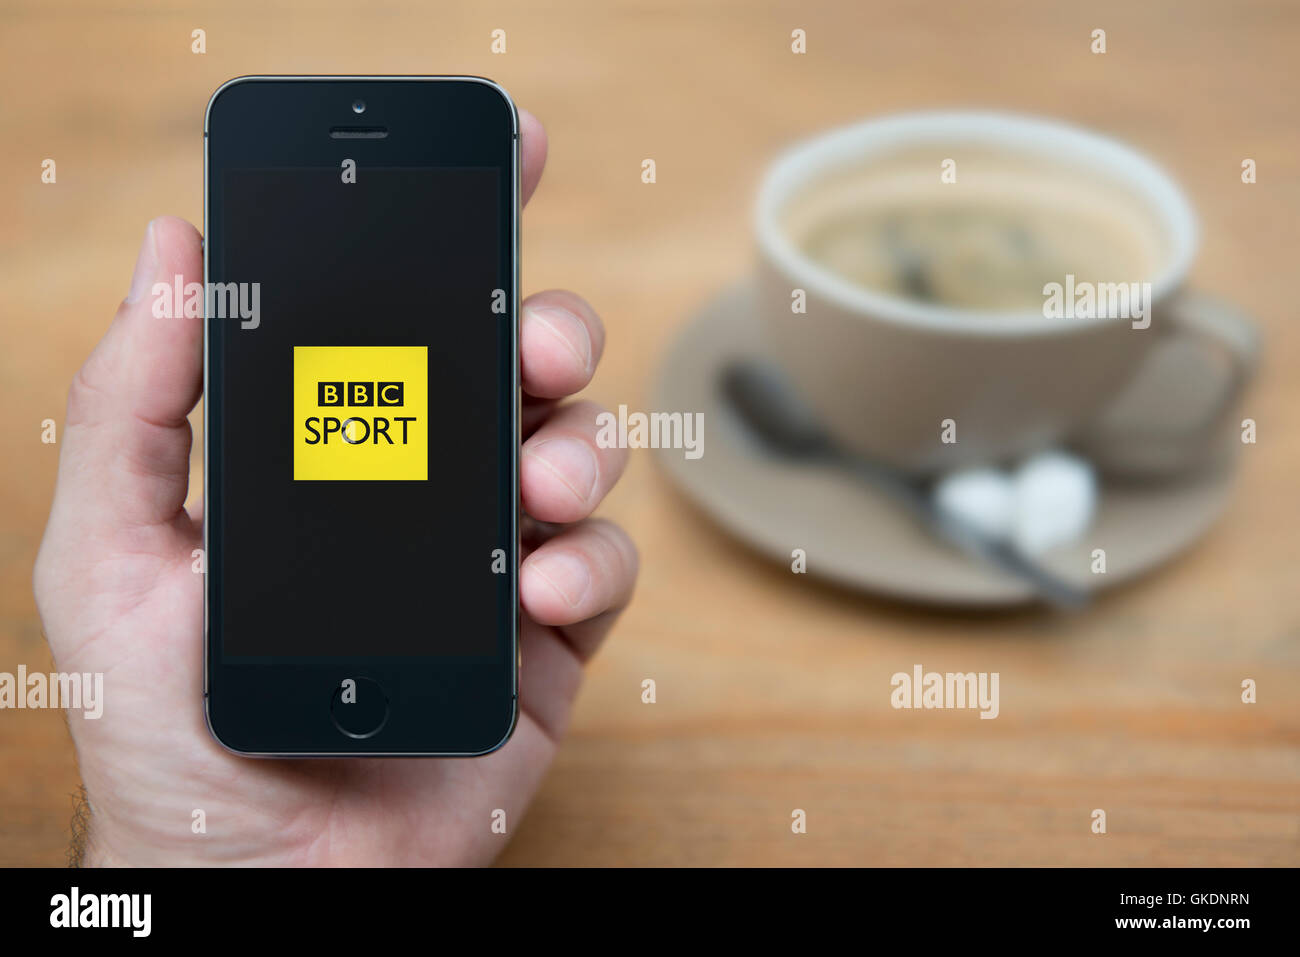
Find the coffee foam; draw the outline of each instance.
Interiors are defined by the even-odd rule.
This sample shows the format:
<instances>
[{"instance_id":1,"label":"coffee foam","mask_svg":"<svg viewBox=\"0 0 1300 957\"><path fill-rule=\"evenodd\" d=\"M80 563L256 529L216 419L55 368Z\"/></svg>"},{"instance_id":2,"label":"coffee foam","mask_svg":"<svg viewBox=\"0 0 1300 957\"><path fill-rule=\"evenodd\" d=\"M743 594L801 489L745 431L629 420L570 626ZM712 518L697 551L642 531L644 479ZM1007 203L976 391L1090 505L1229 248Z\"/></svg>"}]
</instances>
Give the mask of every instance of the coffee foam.
<instances>
[{"instance_id":1,"label":"coffee foam","mask_svg":"<svg viewBox=\"0 0 1300 957\"><path fill-rule=\"evenodd\" d=\"M855 283L884 293L934 301L957 308L1027 310L1043 304L1042 283L1064 281L1066 272L1085 282L1148 282L1171 255L1172 246L1151 206L1128 186L1082 166L1072 167L1056 161L989 150L939 146L871 159L825 171L787 201L780 216L788 236L809 257ZM955 182L942 182L942 159L955 160Z\"/></svg>"}]
</instances>

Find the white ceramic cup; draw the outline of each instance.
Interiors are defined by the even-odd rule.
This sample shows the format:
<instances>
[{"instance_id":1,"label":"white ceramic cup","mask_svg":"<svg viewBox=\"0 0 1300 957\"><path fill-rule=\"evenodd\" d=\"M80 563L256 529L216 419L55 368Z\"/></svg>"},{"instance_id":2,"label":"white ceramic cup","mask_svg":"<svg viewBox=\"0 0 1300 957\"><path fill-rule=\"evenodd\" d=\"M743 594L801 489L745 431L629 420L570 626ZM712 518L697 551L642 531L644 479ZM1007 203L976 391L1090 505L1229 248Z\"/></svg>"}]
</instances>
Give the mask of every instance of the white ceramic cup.
<instances>
[{"instance_id":1,"label":"white ceramic cup","mask_svg":"<svg viewBox=\"0 0 1300 957\"><path fill-rule=\"evenodd\" d=\"M989 112L921 112L876 119L819 136L782 154L767 172L757 200L756 225L759 252L758 311L773 356L834 437L856 451L910 472L923 473L1006 460L1083 435L1094 448L1125 448L1146 471L1175 470L1190 462L1252 373L1257 349L1252 327L1234 311L1182 288L1197 247L1198 222L1185 196L1172 178L1139 152L1106 137L1052 120ZM1153 275L1130 277L1151 284L1150 327L1137 329L1128 318L1058 319L1036 312L978 312L886 294L855 283L811 259L786 231L788 205L821 180L907 152L933 150L935 178L943 157L959 157L970 147L1121 184L1141 199L1167 242ZM1187 336L1227 356L1231 371L1208 419L1124 435L1096 435L1107 404L1139 373L1154 343L1170 336ZM792 313L793 290L804 291L807 313ZM956 442L942 441L947 420L954 422Z\"/></svg>"}]
</instances>

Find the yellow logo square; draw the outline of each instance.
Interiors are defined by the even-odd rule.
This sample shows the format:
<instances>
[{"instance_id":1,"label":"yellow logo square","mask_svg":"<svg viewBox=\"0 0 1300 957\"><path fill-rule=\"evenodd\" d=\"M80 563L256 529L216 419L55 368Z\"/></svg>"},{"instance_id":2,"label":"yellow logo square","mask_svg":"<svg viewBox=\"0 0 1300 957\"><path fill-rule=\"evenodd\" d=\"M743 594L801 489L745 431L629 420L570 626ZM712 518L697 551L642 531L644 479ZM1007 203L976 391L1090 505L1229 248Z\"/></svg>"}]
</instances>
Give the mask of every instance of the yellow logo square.
<instances>
[{"instance_id":1,"label":"yellow logo square","mask_svg":"<svg viewBox=\"0 0 1300 957\"><path fill-rule=\"evenodd\" d=\"M299 346L294 348L294 480L427 480L428 463L428 418L427 346Z\"/></svg>"}]
</instances>

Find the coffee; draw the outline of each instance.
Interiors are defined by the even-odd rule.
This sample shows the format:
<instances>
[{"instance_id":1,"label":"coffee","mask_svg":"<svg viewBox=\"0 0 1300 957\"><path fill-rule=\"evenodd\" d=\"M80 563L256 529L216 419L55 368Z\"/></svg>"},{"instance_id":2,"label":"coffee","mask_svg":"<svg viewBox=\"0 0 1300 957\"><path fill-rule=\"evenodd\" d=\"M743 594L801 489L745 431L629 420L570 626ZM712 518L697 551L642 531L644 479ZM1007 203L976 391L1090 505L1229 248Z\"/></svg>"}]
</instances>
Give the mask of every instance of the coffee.
<instances>
[{"instance_id":1,"label":"coffee","mask_svg":"<svg viewBox=\"0 0 1300 957\"><path fill-rule=\"evenodd\" d=\"M920 302L975 311L1042 312L1045 285L1073 276L1077 282L1128 283L1149 280L1166 255L1166 244L1146 203L1123 188L1090 173L993 153L955 152L954 183L941 179L940 149L898 155L826 174L787 203L783 218L787 233L806 256L841 277L870 290Z\"/></svg>"}]
</instances>

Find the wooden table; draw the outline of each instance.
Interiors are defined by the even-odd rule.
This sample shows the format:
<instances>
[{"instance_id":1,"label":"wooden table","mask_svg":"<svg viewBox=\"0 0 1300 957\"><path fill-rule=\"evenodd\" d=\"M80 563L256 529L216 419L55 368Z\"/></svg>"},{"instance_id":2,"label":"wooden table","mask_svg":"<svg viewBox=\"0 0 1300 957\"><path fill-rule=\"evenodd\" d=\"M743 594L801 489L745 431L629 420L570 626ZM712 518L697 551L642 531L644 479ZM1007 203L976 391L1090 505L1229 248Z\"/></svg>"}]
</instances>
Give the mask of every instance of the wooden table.
<instances>
[{"instance_id":1,"label":"wooden table","mask_svg":"<svg viewBox=\"0 0 1300 957\"><path fill-rule=\"evenodd\" d=\"M1245 412L1260 423L1228 512L1198 547L1159 573L1112 595L1084 616L1057 622L1033 613L960 615L902 607L835 590L750 555L685 504L642 450L602 512L625 523L642 546L643 578L634 604L591 670L570 735L540 795L502 859L507 864L1295 865L1300 862L1300 590L1296 586L1300 334L1293 306L1300 188L1295 55L1300 9L1290 2L1016 3L669 3L469 4L290 2L252 4L11 2L0 13L0 196L0 369L3 524L0 528L0 671L50 663L30 594L30 571L49 501L58 448L39 443L40 420L62 417L67 382L124 295L144 222L165 211L202 221L202 112L209 93L229 76L250 73L473 73L494 76L550 128L550 166L525 220L525 287L580 289L605 315L609 348L590 396L643 409L656 361L695 306L751 267L750 204L762 167L781 145L834 124L920 106L992 106L1055 115L1113 133L1152 153L1181 179L1201 211L1205 239L1193 279L1258 315L1267 339L1266 366ZM61 714L0 712L0 863L61 863L77 769ZM888 675L917 661L935 670L1000 671L1002 716L981 722L968 712L897 712L888 707ZM39 183L43 158L57 159L58 184ZM1091 834L1091 809L1107 809L1108 834ZM1259 703L1239 702L1241 680L1258 681ZM791 834L791 809L807 810L808 834ZM1258 184L1239 182L1244 157L1258 161ZM507 54L490 54L490 31L507 30ZM658 681L658 703L640 703L644 677ZM807 30L807 54L790 53L792 29ZM1106 29L1108 53L1090 53L1092 29ZM190 53L192 29L206 29L207 54ZM657 160L657 184L641 184L642 159Z\"/></svg>"}]
</instances>

